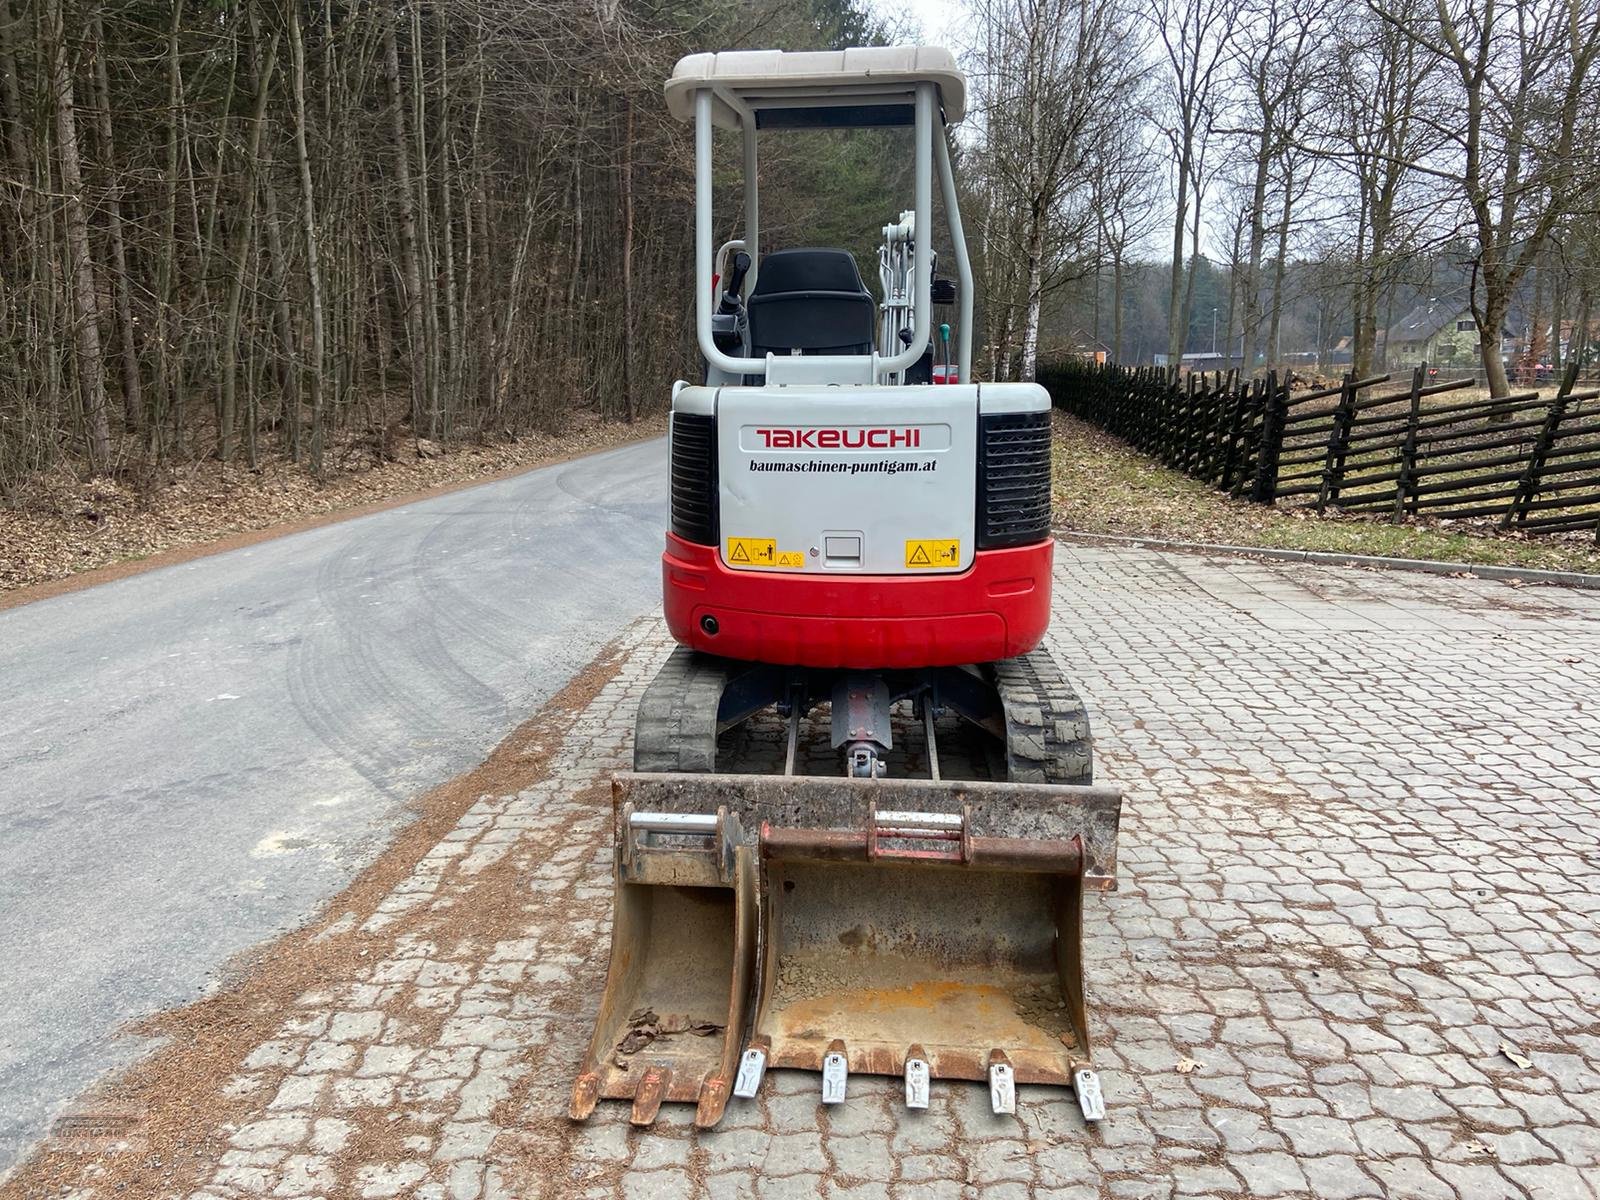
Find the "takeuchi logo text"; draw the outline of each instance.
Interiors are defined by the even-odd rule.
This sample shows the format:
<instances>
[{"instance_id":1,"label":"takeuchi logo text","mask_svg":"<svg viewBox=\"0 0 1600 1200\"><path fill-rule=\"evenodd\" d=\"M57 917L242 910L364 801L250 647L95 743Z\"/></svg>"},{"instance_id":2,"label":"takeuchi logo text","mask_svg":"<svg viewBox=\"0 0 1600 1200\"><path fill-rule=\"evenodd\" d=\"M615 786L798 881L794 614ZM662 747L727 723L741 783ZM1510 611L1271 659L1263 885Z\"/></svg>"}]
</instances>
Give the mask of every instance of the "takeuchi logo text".
<instances>
[{"instance_id":1,"label":"takeuchi logo text","mask_svg":"<svg viewBox=\"0 0 1600 1200\"><path fill-rule=\"evenodd\" d=\"M754 431L762 441L763 447L770 450L803 450L916 449L921 446L921 429L917 427L883 428L861 427L781 427L777 428L758 428Z\"/></svg>"}]
</instances>

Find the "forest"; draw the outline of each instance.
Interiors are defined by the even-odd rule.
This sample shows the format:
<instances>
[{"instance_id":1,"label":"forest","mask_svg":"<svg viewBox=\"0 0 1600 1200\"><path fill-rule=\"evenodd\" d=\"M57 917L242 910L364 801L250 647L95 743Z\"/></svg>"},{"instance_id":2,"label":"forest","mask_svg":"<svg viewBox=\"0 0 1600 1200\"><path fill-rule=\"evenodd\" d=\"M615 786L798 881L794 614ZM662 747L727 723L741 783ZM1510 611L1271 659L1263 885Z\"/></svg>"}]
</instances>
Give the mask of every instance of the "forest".
<instances>
[{"instance_id":1,"label":"forest","mask_svg":"<svg viewBox=\"0 0 1600 1200\"><path fill-rule=\"evenodd\" d=\"M890 5L828 0L0 0L0 498L47 470L110 475L153 487L173 465L210 459L245 468L284 455L320 479L358 453L379 462L405 442L489 440L560 428L576 411L623 423L665 405L668 381L697 371L689 330L690 138L665 115L659 88L681 53L723 47L830 48L916 38ZM952 137L978 273L979 377L1032 377L1039 360L1095 346L1127 363L1222 345L1249 369L1346 338L1358 373L1382 358L1382 327L1417 295L1454 288L1471 307L1490 387L1506 388L1500 338L1516 324L1545 358L1592 354L1600 276L1600 23L1595 0L1444 0L970 0L955 43L972 83L971 117ZM876 230L905 204L907 162L881 130L764 142L762 172L770 245L824 243L853 248L869 279Z\"/></svg>"},{"instance_id":2,"label":"forest","mask_svg":"<svg viewBox=\"0 0 1600 1200\"><path fill-rule=\"evenodd\" d=\"M690 140L668 123L659 90L678 55L708 45L845 46L883 36L848 2L658 6L457 0L426 4L198 2L0 1L0 487L64 462L137 477L202 455L254 465L263 454L287 454L322 476L334 436L354 432L385 454L396 439L485 438L556 427L577 407L620 421L664 404L669 380L688 371ZM834 181L834 211L820 210L815 237L841 237L829 224L847 187L891 172L861 145L839 142L811 155L768 156L767 172L789 180L768 195L806 197L814 174ZM816 216L798 201L773 213L774 229Z\"/></svg>"}]
</instances>

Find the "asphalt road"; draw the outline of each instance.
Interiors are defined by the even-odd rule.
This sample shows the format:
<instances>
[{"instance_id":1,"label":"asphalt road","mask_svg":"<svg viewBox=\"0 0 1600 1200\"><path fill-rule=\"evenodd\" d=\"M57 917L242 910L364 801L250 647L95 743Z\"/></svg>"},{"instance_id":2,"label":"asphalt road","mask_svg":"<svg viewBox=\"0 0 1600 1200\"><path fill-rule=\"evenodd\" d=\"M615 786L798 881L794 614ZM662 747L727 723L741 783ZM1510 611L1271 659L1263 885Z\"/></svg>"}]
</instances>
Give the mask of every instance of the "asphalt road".
<instances>
[{"instance_id":1,"label":"asphalt road","mask_svg":"<svg viewBox=\"0 0 1600 1200\"><path fill-rule=\"evenodd\" d=\"M378 854L408 817L407 802L477 763L631 620L659 605L659 553L666 520L665 442L659 439L0 612L0 1177L46 1132L53 1117L98 1076L129 1061L143 1047L117 1028L127 1020L195 1000L218 981L221 967L237 953L304 922Z\"/></svg>"}]
</instances>

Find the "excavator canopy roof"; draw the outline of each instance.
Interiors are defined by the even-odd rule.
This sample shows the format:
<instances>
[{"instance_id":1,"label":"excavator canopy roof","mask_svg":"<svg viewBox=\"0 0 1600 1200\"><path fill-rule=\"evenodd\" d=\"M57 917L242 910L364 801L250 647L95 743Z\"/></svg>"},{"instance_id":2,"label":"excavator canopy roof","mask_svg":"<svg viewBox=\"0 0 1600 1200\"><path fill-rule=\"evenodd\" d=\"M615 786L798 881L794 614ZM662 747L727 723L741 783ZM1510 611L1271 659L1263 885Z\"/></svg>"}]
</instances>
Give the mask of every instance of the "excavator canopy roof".
<instances>
[{"instance_id":1,"label":"excavator canopy roof","mask_svg":"<svg viewBox=\"0 0 1600 1200\"><path fill-rule=\"evenodd\" d=\"M695 92L706 87L714 91L713 122L727 128L741 128L746 113L753 115L757 129L782 129L912 125L914 121L914 88L920 82L936 85L946 125L959 123L965 114L966 81L952 54L942 47L856 47L840 51L729 51L691 54L680 59L664 89L669 112L683 121L693 120Z\"/></svg>"}]
</instances>

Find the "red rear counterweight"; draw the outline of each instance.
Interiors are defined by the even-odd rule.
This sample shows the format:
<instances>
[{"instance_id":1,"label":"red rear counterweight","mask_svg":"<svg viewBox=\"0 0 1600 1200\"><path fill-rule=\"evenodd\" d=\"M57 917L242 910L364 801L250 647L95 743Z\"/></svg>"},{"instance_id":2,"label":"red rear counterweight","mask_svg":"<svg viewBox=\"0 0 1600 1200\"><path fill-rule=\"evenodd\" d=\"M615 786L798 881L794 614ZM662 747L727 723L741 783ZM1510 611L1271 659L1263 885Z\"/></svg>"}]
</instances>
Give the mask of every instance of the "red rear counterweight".
<instances>
[{"instance_id":1,"label":"red rear counterweight","mask_svg":"<svg viewBox=\"0 0 1600 1200\"><path fill-rule=\"evenodd\" d=\"M701 651L740 660L824 668L904 669L992 662L1025 654L1039 645L1048 624L1053 540L1015 548L978 551L969 570L950 575L868 575L837 573L732 570L722 563L715 547L693 544L669 532L663 560L664 607L668 627L677 641Z\"/></svg>"}]
</instances>

